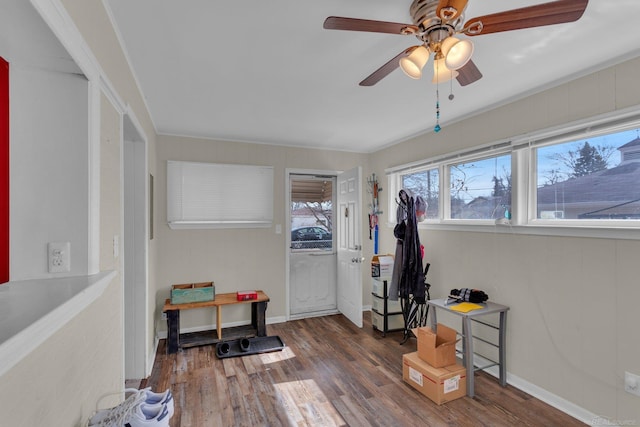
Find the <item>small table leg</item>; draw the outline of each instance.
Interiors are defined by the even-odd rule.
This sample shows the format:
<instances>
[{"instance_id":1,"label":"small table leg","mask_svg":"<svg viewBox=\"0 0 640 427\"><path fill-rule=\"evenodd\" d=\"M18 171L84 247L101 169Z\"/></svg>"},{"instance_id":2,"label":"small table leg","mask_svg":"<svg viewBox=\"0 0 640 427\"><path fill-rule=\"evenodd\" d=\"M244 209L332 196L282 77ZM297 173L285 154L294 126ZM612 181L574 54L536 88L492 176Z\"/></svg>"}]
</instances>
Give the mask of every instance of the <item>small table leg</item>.
<instances>
[{"instance_id":1,"label":"small table leg","mask_svg":"<svg viewBox=\"0 0 640 427\"><path fill-rule=\"evenodd\" d=\"M216 309L216 327L218 341L222 339L222 316L221 314L222 306L217 306Z\"/></svg>"},{"instance_id":2,"label":"small table leg","mask_svg":"<svg viewBox=\"0 0 640 427\"><path fill-rule=\"evenodd\" d=\"M252 327L256 329L256 335L259 337L263 337L267 335L266 330L266 317L267 301L261 302L253 302L251 306L251 317Z\"/></svg>"},{"instance_id":3,"label":"small table leg","mask_svg":"<svg viewBox=\"0 0 640 427\"><path fill-rule=\"evenodd\" d=\"M437 333L437 319L436 310L434 306L431 310L429 317L430 317L431 321L431 330Z\"/></svg>"},{"instance_id":4,"label":"small table leg","mask_svg":"<svg viewBox=\"0 0 640 427\"><path fill-rule=\"evenodd\" d=\"M462 325L463 331L463 362L465 366L467 377L467 396L474 398L474 365L473 340L471 328L471 318L464 316Z\"/></svg>"},{"instance_id":5,"label":"small table leg","mask_svg":"<svg viewBox=\"0 0 640 427\"><path fill-rule=\"evenodd\" d=\"M507 311L500 311L499 338L499 376L501 386L505 387L507 383L506 356L506 333Z\"/></svg>"},{"instance_id":6,"label":"small table leg","mask_svg":"<svg viewBox=\"0 0 640 427\"><path fill-rule=\"evenodd\" d=\"M180 347L179 339L180 329L180 310L170 310L166 312L167 316L167 327L168 331L167 340L167 350L168 354L172 354L177 352Z\"/></svg>"}]
</instances>

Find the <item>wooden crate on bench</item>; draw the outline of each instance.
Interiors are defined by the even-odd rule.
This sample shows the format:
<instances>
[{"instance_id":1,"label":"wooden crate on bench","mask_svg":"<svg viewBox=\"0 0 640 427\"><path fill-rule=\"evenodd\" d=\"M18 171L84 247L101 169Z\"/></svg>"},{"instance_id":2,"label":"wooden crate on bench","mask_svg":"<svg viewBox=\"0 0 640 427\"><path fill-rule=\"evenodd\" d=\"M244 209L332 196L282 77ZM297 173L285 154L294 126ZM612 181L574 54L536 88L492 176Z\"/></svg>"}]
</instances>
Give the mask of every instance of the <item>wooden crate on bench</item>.
<instances>
[{"instance_id":1,"label":"wooden crate on bench","mask_svg":"<svg viewBox=\"0 0 640 427\"><path fill-rule=\"evenodd\" d=\"M213 282L204 282L200 283L182 284L173 285L171 291L171 304L178 304L198 302L211 301L215 300L215 287Z\"/></svg>"}]
</instances>

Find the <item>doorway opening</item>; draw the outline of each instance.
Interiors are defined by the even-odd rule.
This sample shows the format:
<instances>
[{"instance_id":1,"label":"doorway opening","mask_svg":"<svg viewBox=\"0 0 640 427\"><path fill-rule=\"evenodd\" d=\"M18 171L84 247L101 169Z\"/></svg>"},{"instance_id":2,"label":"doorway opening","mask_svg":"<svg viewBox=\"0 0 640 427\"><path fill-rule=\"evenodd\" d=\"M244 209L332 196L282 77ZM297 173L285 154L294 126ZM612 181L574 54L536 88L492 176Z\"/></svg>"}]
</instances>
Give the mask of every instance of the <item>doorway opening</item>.
<instances>
[{"instance_id":1,"label":"doorway opening","mask_svg":"<svg viewBox=\"0 0 640 427\"><path fill-rule=\"evenodd\" d=\"M123 247L124 316L125 378L130 380L146 378L149 369L148 330L148 254L149 222L149 184L147 164L147 144L128 114L124 114L123 119L123 201L124 220Z\"/></svg>"},{"instance_id":2,"label":"doorway opening","mask_svg":"<svg viewBox=\"0 0 640 427\"><path fill-rule=\"evenodd\" d=\"M289 318L298 318L337 313L337 260L335 246L334 214L336 179L336 175L314 175L313 174L289 174L289 222L287 227L289 236Z\"/></svg>"}]
</instances>

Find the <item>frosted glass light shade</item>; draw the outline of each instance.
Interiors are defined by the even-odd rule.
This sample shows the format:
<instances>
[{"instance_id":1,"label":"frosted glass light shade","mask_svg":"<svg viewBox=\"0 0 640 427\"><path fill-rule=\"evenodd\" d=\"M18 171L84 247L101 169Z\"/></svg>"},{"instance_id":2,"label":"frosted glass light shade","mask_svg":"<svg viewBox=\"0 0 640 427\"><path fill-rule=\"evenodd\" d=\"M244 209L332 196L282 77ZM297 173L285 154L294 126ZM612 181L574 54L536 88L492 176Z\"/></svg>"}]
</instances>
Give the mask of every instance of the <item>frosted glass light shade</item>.
<instances>
[{"instance_id":1,"label":"frosted glass light shade","mask_svg":"<svg viewBox=\"0 0 640 427\"><path fill-rule=\"evenodd\" d=\"M409 55L400 59L399 62L400 67L406 75L414 79L419 79L422 75L422 70L429 58L429 50L423 46L419 46L412 51Z\"/></svg>"},{"instance_id":2,"label":"frosted glass light shade","mask_svg":"<svg viewBox=\"0 0 640 427\"><path fill-rule=\"evenodd\" d=\"M466 39L460 40L454 37L449 37L444 40L441 46L441 51L445 58L445 63L448 68L452 70L457 70L464 66L471 58L475 47L471 41Z\"/></svg>"},{"instance_id":3,"label":"frosted glass light shade","mask_svg":"<svg viewBox=\"0 0 640 427\"><path fill-rule=\"evenodd\" d=\"M445 58L441 58L434 61L434 75L431 83L441 83L446 82L458 76L459 74L457 71L448 69L445 64Z\"/></svg>"}]
</instances>

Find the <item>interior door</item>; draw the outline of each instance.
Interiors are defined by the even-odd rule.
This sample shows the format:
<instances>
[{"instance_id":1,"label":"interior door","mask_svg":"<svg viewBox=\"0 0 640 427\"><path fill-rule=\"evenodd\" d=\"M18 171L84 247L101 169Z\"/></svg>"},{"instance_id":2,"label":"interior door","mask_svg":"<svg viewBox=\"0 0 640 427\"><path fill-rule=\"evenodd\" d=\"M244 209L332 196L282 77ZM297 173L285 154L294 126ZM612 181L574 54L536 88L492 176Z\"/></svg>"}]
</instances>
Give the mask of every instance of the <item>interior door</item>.
<instances>
[{"instance_id":1,"label":"interior door","mask_svg":"<svg viewBox=\"0 0 640 427\"><path fill-rule=\"evenodd\" d=\"M338 275L338 297L337 302L338 310L359 327L363 327L362 314L362 268L361 207L361 167L344 172L338 176L337 193L338 217L336 222L338 226L337 253Z\"/></svg>"}]
</instances>

